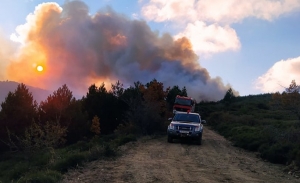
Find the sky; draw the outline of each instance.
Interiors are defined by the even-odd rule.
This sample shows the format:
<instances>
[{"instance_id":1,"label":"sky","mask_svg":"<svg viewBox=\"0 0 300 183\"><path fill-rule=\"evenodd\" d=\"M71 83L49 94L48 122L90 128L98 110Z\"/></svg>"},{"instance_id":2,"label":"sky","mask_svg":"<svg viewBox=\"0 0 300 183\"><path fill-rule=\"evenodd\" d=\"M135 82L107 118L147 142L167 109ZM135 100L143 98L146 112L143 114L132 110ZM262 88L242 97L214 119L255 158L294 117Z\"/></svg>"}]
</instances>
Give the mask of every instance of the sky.
<instances>
[{"instance_id":1,"label":"sky","mask_svg":"<svg viewBox=\"0 0 300 183\"><path fill-rule=\"evenodd\" d=\"M155 78L166 86L187 86L188 94L199 100L221 100L228 89L232 88L235 94L243 96L282 91L294 80L300 84L300 0L152 0L99 0L70 1L58 0L54 1L34 0L0 0L0 80L11 80L50 90L55 90L64 84L79 95L87 92L87 88L92 84L100 84L104 82L106 86L119 80L126 86L132 85L135 81L148 82Z\"/></svg>"}]
</instances>

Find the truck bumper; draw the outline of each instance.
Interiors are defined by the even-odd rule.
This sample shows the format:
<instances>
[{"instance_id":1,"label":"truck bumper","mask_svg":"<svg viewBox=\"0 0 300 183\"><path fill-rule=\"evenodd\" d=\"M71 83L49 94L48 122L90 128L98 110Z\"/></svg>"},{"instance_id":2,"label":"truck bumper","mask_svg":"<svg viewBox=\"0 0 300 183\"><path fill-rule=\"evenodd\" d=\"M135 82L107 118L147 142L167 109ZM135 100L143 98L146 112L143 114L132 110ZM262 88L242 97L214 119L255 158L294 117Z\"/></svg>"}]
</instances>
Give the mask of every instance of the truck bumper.
<instances>
[{"instance_id":1,"label":"truck bumper","mask_svg":"<svg viewBox=\"0 0 300 183\"><path fill-rule=\"evenodd\" d=\"M197 138L202 137L202 131L196 132L181 132L178 130L168 130L167 132L168 136L175 139L182 138L199 139Z\"/></svg>"}]
</instances>

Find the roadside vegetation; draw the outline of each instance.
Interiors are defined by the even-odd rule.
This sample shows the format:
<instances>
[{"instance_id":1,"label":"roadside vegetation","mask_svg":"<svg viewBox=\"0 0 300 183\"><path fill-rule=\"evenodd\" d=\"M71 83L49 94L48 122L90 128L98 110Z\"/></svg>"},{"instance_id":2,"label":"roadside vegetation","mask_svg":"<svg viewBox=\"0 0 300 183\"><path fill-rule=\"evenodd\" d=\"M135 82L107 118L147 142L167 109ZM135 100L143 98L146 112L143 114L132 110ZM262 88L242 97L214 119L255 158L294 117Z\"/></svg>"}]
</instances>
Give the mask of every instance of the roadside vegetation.
<instances>
[{"instance_id":1,"label":"roadside vegetation","mask_svg":"<svg viewBox=\"0 0 300 183\"><path fill-rule=\"evenodd\" d=\"M10 182L14 180L17 182L45 182L52 183L60 181L63 174L72 168L76 168L83 165L84 163L100 159L113 159L119 155L118 146L122 145L128 142L136 140L136 136L132 135L116 136L118 135L108 135L101 137L96 137L92 139L84 141L79 141L71 145L58 149L50 148L41 149L35 152L26 152L20 151L12 153L8 152L1 154L0 163L0 182Z\"/></svg>"},{"instance_id":2,"label":"roadside vegetation","mask_svg":"<svg viewBox=\"0 0 300 183\"><path fill-rule=\"evenodd\" d=\"M221 101L215 102L201 102L199 105L203 117L207 119L209 125L223 136L232 141L234 145L248 150L258 152L260 157L273 163L289 165L290 168L300 167L300 103L299 84L298 86L294 80L290 85L284 92L280 93L279 92L270 94L252 95L240 97L234 96L230 89Z\"/></svg>"},{"instance_id":3,"label":"roadside vegetation","mask_svg":"<svg viewBox=\"0 0 300 183\"><path fill-rule=\"evenodd\" d=\"M157 134L165 134L168 123L167 119L172 116L172 108L176 95L188 96L188 92L184 86L181 90L178 86L168 87L154 79L147 83L135 82L133 86L126 88L119 81L111 85L109 91L103 83L99 86L91 85L88 89L87 94L80 99L75 99L72 93L66 85L60 87L39 104L34 99L31 93L24 84L20 84L15 91L10 92L1 106L0 117L0 182L58 182L69 169L81 166L87 162L105 158L112 159L119 155L118 147L131 141L135 141L139 136ZM197 104L196 109L212 128L233 142L234 145L251 151L258 152L260 157L274 163L290 165L295 167L300 165L300 101L299 86L293 81L284 93L253 95L240 97L234 95L231 89L228 90L223 99L217 102L201 102Z\"/></svg>"},{"instance_id":4,"label":"roadside vegetation","mask_svg":"<svg viewBox=\"0 0 300 183\"><path fill-rule=\"evenodd\" d=\"M93 84L88 89L87 94L80 99L75 99L72 93L66 85L61 86L43 101L39 105L34 99L32 94L24 84L20 84L15 91L9 92L5 100L1 105L0 118L0 182L57 182L68 169L81 166L86 162L104 158L113 158L119 155L118 147L130 141L135 141L137 137L144 135L150 135L165 132L167 124L165 119L172 115L170 108L172 106L177 94L187 95L185 88L181 89L177 86L171 87L164 87L162 83L154 79L148 83L144 84L137 82L132 86L125 89L119 81L112 85L108 91L104 84L97 86Z\"/></svg>"}]
</instances>

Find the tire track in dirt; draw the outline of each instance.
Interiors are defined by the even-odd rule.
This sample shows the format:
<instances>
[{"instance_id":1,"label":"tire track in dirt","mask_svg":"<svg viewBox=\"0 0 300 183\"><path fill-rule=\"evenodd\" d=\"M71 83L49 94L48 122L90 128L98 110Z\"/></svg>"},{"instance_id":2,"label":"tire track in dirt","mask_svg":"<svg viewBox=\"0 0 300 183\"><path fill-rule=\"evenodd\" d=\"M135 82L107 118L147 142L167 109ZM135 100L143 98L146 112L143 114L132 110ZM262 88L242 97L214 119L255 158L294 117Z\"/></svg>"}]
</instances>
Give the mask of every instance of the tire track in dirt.
<instances>
[{"instance_id":1,"label":"tire track in dirt","mask_svg":"<svg viewBox=\"0 0 300 183\"><path fill-rule=\"evenodd\" d=\"M192 183L197 182L215 183L220 182L239 183L268 182L272 183L277 182L300 182L300 180L293 177L283 172L284 166L271 164L256 158L255 154L232 146L230 142L208 128L204 128L203 141L201 146L188 142L176 140L172 143L167 143L167 137L151 138L142 138L136 142L127 144L120 148L123 155L115 160L108 161L102 160L91 162L83 167L78 169L70 170L64 177L63 183L92 182L116 182L120 183L124 182L141 183L159 182L174 183L188 182Z\"/></svg>"}]
</instances>

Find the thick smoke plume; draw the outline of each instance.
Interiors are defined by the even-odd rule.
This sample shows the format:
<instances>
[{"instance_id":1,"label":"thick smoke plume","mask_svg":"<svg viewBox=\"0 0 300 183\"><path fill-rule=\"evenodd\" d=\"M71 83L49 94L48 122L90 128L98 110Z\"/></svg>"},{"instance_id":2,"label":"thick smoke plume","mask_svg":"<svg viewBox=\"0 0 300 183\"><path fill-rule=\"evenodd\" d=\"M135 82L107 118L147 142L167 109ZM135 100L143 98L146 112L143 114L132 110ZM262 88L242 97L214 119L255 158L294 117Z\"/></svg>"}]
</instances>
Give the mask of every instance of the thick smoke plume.
<instances>
[{"instance_id":1,"label":"thick smoke plume","mask_svg":"<svg viewBox=\"0 0 300 183\"><path fill-rule=\"evenodd\" d=\"M183 37L175 40L168 34L159 35L151 30L145 21L132 20L114 12L110 9L98 12L94 15L90 15L87 5L80 1L69 1L61 8L57 3L45 3L40 5L36 8L35 12L27 17L27 23L18 27L16 39L23 43L23 45L18 56L8 67L7 72L9 79L21 82L46 89L50 89L55 90L63 84L67 84L73 92L78 91L84 95L90 85L94 83L98 84L104 82L108 87L117 80L128 85L132 85L134 81L148 82L155 78L167 87L177 85L181 87L186 86L189 95L199 100L218 100L222 98L229 87L224 85L220 78L211 78L207 70L199 65L198 61L198 57L194 52L188 39ZM44 72L39 72L35 69L39 65L44 66Z\"/></svg>"}]
</instances>

